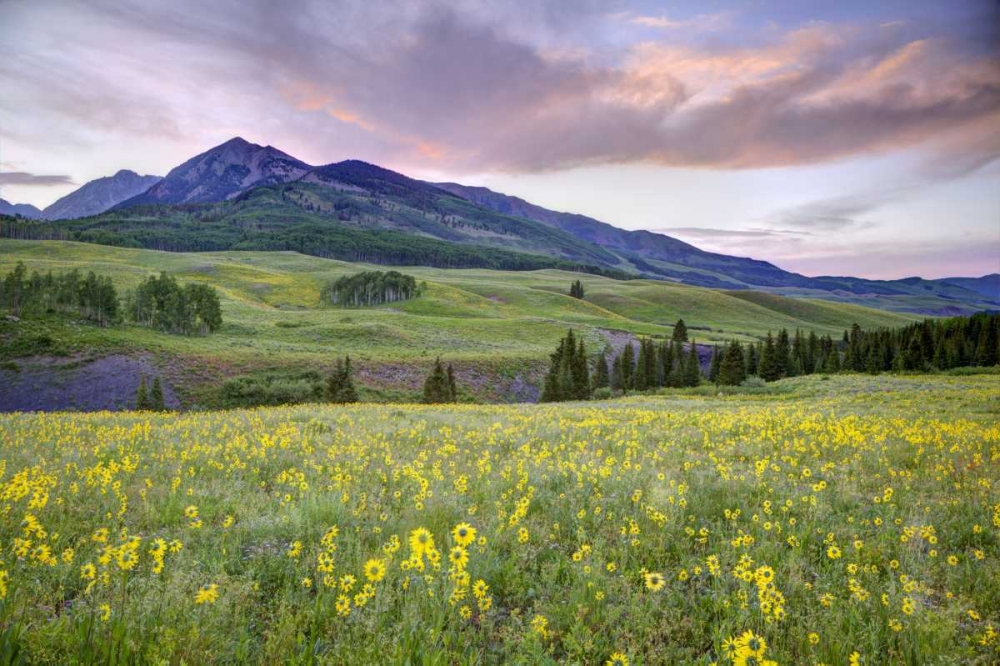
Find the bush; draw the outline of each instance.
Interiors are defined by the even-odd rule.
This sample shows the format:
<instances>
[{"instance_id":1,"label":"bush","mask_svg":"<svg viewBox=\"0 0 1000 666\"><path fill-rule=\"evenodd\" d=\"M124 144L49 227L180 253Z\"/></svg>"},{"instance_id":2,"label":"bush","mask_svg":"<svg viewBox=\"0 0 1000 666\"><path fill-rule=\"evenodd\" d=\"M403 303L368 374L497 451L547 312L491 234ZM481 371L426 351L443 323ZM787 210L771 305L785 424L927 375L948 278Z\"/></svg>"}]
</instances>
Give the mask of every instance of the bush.
<instances>
[{"instance_id":1,"label":"bush","mask_svg":"<svg viewBox=\"0 0 1000 666\"><path fill-rule=\"evenodd\" d=\"M612 398L612 393L610 387L600 387L595 389L592 396L596 400L604 400Z\"/></svg>"},{"instance_id":2,"label":"bush","mask_svg":"<svg viewBox=\"0 0 1000 666\"><path fill-rule=\"evenodd\" d=\"M766 382L761 377L755 376L749 376L739 385L746 388L763 388L766 386Z\"/></svg>"},{"instance_id":3,"label":"bush","mask_svg":"<svg viewBox=\"0 0 1000 666\"><path fill-rule=\"evenodd\" d=\"M220 389L220 401L223 406L230 408L295 404L321 401L324 396L324 385L319 373L307 372L298 375L284 376L267 375L263 377L243 376L226 380Z\"/></svg>"}]
</instances>

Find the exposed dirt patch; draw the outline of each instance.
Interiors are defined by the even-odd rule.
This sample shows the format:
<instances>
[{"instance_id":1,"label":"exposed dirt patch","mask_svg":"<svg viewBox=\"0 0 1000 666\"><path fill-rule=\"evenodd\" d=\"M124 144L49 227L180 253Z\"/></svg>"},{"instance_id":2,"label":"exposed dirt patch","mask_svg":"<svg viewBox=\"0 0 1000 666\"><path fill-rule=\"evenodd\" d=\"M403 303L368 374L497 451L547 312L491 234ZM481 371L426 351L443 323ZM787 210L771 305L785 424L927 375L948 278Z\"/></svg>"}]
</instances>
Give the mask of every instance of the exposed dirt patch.
<instances>
[{"instance_id":1,"label":"exposed dirt patch","mask_svg":"<svg viewBox=\"0 0 1000 666\"><path fill-rule=\"evenodd\" d=\"M529 368L510 377L494 372L487 368L469 364L455 363L454 368L455 377L461 393L471 393L482 399L494 402L537 402L545 369L544 364ZM371 365L357 363L354 370L356 382L366 386L421 391L432 364L425 366L400 363L382 363Z\"/></svg>"},{"instance_id":2,"label":"exposed dirt patch","mask_svg":"<svg viewBox=\"0 0 1000 666\"><path fill-rule=\"evenodd\" d=\"M86 411L133 409L141 377L145 376L150 384L157 375L163 384L165 405L169 408L178 408L180 404L167 376L154 366L148 358L119 355L97 358L81 356L65 358L41 357L24 358L0 367L0 411L59 411L63 410Z\"/></svg>"}]
</instances>

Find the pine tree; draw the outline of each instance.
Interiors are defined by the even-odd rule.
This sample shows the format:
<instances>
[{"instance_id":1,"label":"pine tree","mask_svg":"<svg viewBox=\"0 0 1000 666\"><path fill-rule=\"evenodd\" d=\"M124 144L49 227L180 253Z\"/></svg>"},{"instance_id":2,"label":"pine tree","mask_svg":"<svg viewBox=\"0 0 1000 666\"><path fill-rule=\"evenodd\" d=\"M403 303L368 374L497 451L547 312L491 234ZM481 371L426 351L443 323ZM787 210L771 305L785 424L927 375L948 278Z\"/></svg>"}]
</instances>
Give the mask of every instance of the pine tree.
<instances>
[{"instance_id":1,"label":"pine tree","mask_svg":"<svg viewBox=\"0 0 1000 666\"><path fill-rule=\"evenodd\" d=\"M672 339L673 342L679 342L684 343L688 341L688 334L686 324L682 318L675 323L673 330Z\"/></svg>"},{"instance_id":2,"label":"pine tree","mask_svg":"<svg viewBox=\"0 0 1000 666\"><path fill-rule=\"evenodd\" d=\"M142 376L138 387L135 408L140 411L149 409L150 407L145 376Z\"/></svg>"},{"instance_id":3,"label":"pine tree","mask_svg":"<svg viewBox=\"0 0 1000 666\"><path fill-rule=\"evenodd\" d=\"M622 362L622 355L620 354L615 357L612 365L611 382L611 387L613 391L620 393L625 393L627 390Z\"/></svg>"},{"instance_id":4,"label":"pine tree","mask_svg":"<svg viewBox=\"0 0 1000 666\"><path fill-rule=\"evenodd\" d=\"M696 344L693 340L690 345L690 349L685 366L684 375L684 386L691 387L697 387L700 383L701 377L700 362L697 351Z\"/></svg>"},{"instance_id":5,"label":"pine tree","mask_svg":"<svg viewBox=\"0 0 1000 666\"><path fill-rule=\"evenodd\" d=\"M577 341L571 329L560 342L555 352L550 355L550 367L545 380L540 401L545 402L552 402L564 400L583 400L588 398L590 393L590 377L585 348L582 339Z\"/></svg>"},{"instance_id":6,"label":"pine tree","mask_svg":"<svg viewBox=\"0 0 1000 666\"><path fill-rule=\"evenodd\" d=\"M792 368L791 359L791 351L789 335L786 329L781 329L778 334L775 346L775 366L777 373L779 379L789 376Z\"/></svg>"},{"instance_id":7,"label":"pine tree","mask_svg":"<svg viewBox=\"0 0 1000 666\"><path fill-rule=\"evenodd\" d=\"M447 367L447 377L449 392L449 402L456 403L458 399L457 388L457 384L455 378L453 366L450 362Z\"/></svg>"},{"instance_id":8,"label":"pine tree","mask_svg":"<svg viewBox=\"0 0 1000 666\"><path fill-rule=\"evenodd\" d=\"M746 373L744 356L741 344L737 341L733 341L727 345L719 370L718 381L719 385L724 385L739 386L746 378Z\"/></svg>"},{"instance_id":9,"label":"pine tree","mask_svg":"<svg viewBox=\"0 0 1000 666\"><path fill-rule=\"evenodd\" d=\"M426 379L423 388L422 401L426 404L432 404L452 402L451 388L447 374L439 358L436 358L432 371Z\"/></svg>"},{"instance_id":10,"label":"pine tree","mask_svg":"<svg viewBox=\"0 0 1000 666\"><path fill-rule=\"evenodd\" d=\"M627 391L634 388L635 356L635 350L630 340L625 346L621 355L622 361L623 389Z\"/></svg>"},{"instance_id":11,"label":"pine tree","mask_svg":"<svg viewBox=\"0 0 1000 666\"><path fill-rule=\"evenodd\" d=\"M328 379L327 388L327 397L331 402L344 404L358 402L358 396L353 384L351 364L349 356L345 356L344 360L338 359L334 369Z\"/></svg>"},{"instance_id":12,"label":"pine tree","mask_svg":"<svg viewBox=\"0 0 1000 666\"><path fill-rule=\"evenodd\" d=\"M758 375L766 381L774 381L779 378L779 374L776 362L776 352L774 338L769 330L760 355L758 366Z\"/></svg>"},{"instance_id":13,"label":"pine tree","mask_svg":"<svg viewBox=\"0 0 1000 666\"><path fill-rule=\"evenodd\" d=\"M719 374L721 369L721 360L722 352L719 346L715 345L713 348L713 352L709 372L709 380L714 383L718 383Z\"/></svg>"},{"instance_id":14,"label":"pine tree","mask_svg":"<svg viewBox=\"0 0 1000 666\"><path fill-rule=\"evenodd\" d=\"M649 389L649 381L647 371L647 348L646 340L642 339L639 343L639 348L633 384L636 391L643 391Z\"/></svg>"},{"instance_id":15,"label":"pine tree","mask_svg":"<svg viewBox=\"0 0 1000 666\"><path fill-rule=\"evenodd\" d=\"M593 384L595 389L602 388L608 388L610 385L610 379L606 354L603 350L598 358L595 370Z\"/></svg>"},{"instance_id":16,"label":"pine tree","mask_svg":"<svg viewBox=\"0 0 1000 666\"><path fill-rule=\"evenodd\" d=\"M982 328L977 345L975 364L979 366L991 367L997 365L998 361L998 347L1000 344L997 327L1000 323L1000 319L991 320L987 319Z\"/></svg>"},{"instance_id":17,"label":"pine tree","mask_svg":"<svg viewBox=\"0 0 1000 666\"><path fill-rule=\"evenodd\" d=\"M154 411L166 411L163 389L160 377L158 376L154 379L149 396L149 408Z\"/></svg>"},{"instance_id":18,"label":"pine tree","mask_svg":"<svg viewBox=\"0 0 1000 666\"><path fill-rule=\"evenodd\" d=\"M747 354L746 363L748 376L757 376L759 371L759 363L758 346L750 342L747 346Z\"/></svg>"},{"instance_id":19,"label":"pine tree","mask_svg":"<svg viewBox=\"0 0 1000 666\"><path fill-rule=\"evenodd\" d=\"M576 298L581 299L585 298L585 293L583 285L580 280L575 280L571 285L569 295Z\"/></svg>"}]
</instances>

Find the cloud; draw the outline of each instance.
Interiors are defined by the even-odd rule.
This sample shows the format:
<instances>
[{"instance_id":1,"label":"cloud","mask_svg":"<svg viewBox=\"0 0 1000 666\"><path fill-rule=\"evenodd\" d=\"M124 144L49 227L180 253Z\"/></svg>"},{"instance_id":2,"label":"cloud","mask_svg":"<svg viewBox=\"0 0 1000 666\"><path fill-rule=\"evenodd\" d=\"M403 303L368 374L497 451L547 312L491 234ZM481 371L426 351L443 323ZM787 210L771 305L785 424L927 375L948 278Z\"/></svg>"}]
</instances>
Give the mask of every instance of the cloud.
<instances>
[{"instance_id":1,"label":"cloud","mask_svg":"<svg viewBox=\"0 0 1000 666\"><path fill-rule=\"evenodd\" d=\"M467 0L455 3L306 3L291 13L263 0L153 3L122 0L78 5L41 1L17 6L0 34L19 31L33 39L0 59L0 84L19 93L0 100L0 110L11 119L4 131L37 141L76 141L97 145L109 135L155 136L200 144L246 133L315 161L353 155L407 169L446 169L455 174L486 171L541 172L597 164L643 163L709 169L751 169L820 163L915 148L927 151L927 168L943 173L978 169L1000 155L1000 65L995 50L973 45L949 26L923 25L918 33L898 25L810 24L791 30L764 29L741 45L721 38L695 44L670 41L683 22L704 28L724 25L724 14L679 18L617 14L638 25L657 28L655 40L624 44L589 36L608 15L601 3L544 2L504 6ZM42 123L17 112L26 103L51 122ZM45 34L32 38L31 25L46 25ZM43 47L52 40L62 44L58 51Z\"/></svg>"},{"instance_id":2,"label":"cloud","mask_svg":"<svg viewBox=\"0 0 1000 666\"><path fill-rule=\"evenodd\" d=\"M686 19L672 19L665 16L648 16L642 15L629 17L630 22L650 28L665 30L692 30L700 32L710 32L728 29L733 26L734 12L720 12L712 14L699 14Z\"/></svg>"},{"instance_id":3,"label":"cloud","mask_svg":"<svg viewBox=\"0 0 1000 666\"><path fill-rule=\"evenodd\" d=\"M13 171L11 172L0 172L0 185L38 186L40 187L73 185L75 184L69 175L41 175L20 171Z\"/></svg>"},{"instance_id":4,"label":"cloud","mask_svg":"<svg viewBox=\"0 0 1000 666\"><path fill-rule=\"evenodd\" d=\"M732 229L701 227L669 227L667 228L653 229L649 230L671 236L675 235L687 238L700 239L786 239L812 235L807 232L788 230L761 228L739 229Z\"/></svg>"}]
</instances>

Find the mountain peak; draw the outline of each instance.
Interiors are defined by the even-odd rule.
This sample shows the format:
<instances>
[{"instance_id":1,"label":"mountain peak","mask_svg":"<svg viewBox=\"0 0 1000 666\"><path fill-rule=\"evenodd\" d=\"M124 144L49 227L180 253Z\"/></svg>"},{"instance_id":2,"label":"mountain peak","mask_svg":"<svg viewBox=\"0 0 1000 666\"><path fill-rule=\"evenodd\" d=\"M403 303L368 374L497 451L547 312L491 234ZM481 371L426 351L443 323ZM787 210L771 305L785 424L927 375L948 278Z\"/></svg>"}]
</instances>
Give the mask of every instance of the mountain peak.
<instances>
[{"instance_id":1,"label":"mountain peak","mask_svg":"<svg viewBox=\"0 0 1000 666\"><path fill-rule=\"evenodd\" d=\"M124 202L123 206L163 203L173 204L213 202L231 199L254 187L270 185L296 180L310 170L311 166L273 147L256 145L237 136L194 157L171 170L165 178L142 195Z\"/></svg>"},{"instance_id":2,"label":"mountain peak","mask_svg":"<svg viewBox=\"0 0 1000 666\"><path fill-rule=\"evenodd\" d=\"M111 176L103 177L90 181L71 193L61 198L46 208L42 213L46 219L75 219L99 214L132 197L141 194L161 180L159 176L141 176L136 172L126 169L121 169Z\"/></svg>"}]
</instances>

